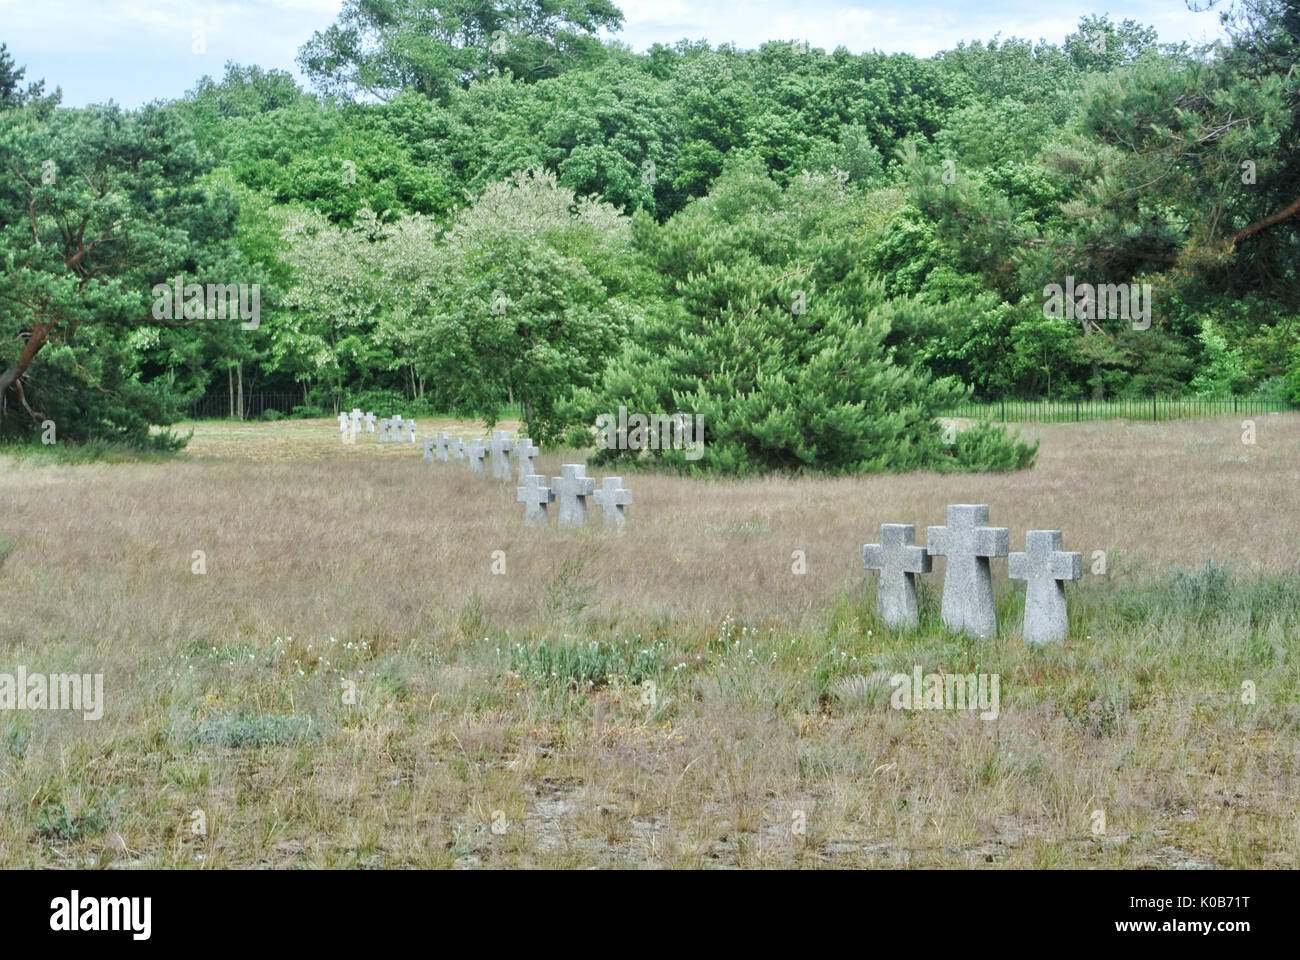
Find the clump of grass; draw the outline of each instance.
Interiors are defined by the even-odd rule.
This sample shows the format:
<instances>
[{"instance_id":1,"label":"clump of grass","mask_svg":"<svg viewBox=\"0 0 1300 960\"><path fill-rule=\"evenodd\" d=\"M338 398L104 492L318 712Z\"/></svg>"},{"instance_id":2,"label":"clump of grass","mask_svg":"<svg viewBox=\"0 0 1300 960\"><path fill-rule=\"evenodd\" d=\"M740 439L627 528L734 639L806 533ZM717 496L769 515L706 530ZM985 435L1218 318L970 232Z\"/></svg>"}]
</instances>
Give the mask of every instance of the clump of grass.
<instances>
[{"instance_id":1,"label":"clump of grass","mask_svg":"<svg viewBox=\"0 0 1300 960\"><path fill-rule=\"evenodd\" d=\"M3 736L0 740L0 745L6 754L17 759L24 757L31 738L30 730L11 723L5 728Z\"/></svg>"},{"instance_id":2,"label":"clump of grass","mask_svg":"<svg viewBox=\"0 0 1300 960\"><path fill-rule=\"evenodd\" d=\"M0 568L2 568L6 559L16 549L17 541L8 538L0 537Z\"/></svg>"},{"instance_id":3,"label":"clump of grass","mask_svg":"<svg viewBox=\"0 0 1300 960\"><path fill-rule=\"evenodd\" d=\"M215 717L199 725L194 735L199 743L236 749L301 742L319 736L318 732L314 730L311 718L278 714L254 714Z\"/></svg>"},{"instance_id":4,"label":"clump of grass","mask_svg":"<svg viewBox=\"0 0 1300 960\"><path fill-rule=\"evenodd\" d=\"M623 678L634 685L658 673L661 665L662 641L642 646L638 635L636 644L629 641L596 641L571 643L544 641L533 649L521 643L514 646L511 653L512 669L521 675L543 685L555 685L588 689L605 686L613 676Z\"/></svg>"},{"instance_id":5,"label":"clump of grass","mask_svg":"<svg viewBox=\"0 0 1300 960\"><path fill-rule=\"evenodd\" d=\"M856 675L839 678L829 684L829 696L842 708L848 710L874 709L882 707L888 703L892 690L889 671L876 671L869 675Z\"/></svg>"},{"instance_id":6,"label":"clump of grass","mask_svg":"<svg viewBox=\"0 0 1300 960\"><path fill-rule=\"evenodd\" d=\"M83 814L71 815L61 803L43 809L38 816L36 822L36 832L42 837L50 840L70 842L86 839L102 834L108 827L108 819L103 809L89 808Z\"/></svg>"},{"instance_id":7,"label":"clump of grass","mask_svg":"<svg viewBox=\"0 0 1300 960\"><path fill-rule=\"evenodd\" d=\"M1176 564L1173 569L1171 587L1174 604L1200 615L1215 609L1221 609L1229 604L1233 587L1230 563L1217 563L1209 557L1201 571L1188 571Z\"/></svg>"}]
</instances>

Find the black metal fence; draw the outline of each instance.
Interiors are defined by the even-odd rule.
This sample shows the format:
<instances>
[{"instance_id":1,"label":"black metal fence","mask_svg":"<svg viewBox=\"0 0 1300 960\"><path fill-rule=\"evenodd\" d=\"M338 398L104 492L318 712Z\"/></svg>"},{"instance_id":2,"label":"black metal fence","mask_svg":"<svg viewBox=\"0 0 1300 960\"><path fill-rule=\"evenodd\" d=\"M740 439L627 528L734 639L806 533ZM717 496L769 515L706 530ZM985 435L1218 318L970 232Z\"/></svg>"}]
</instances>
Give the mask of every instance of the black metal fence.
<instances>
[{"instance_id":1,"label":"black metal fence","mask_svg":"<svg viewBox=\"0 0 1300 960\"><path fill-rule=\"evenodd\" d=\"M275 410L287 416L294 408L303 404L302 395L293 393L269 393L255 392L243 395L242 419L261 419L267 410ZM242 418L238 407L239 397L232 398L229 393L208 394L190 406L186 418L190 420L211 419Z\"/></svg>"},{"instance_id":2,"label":"black metal fence","mask_svg":"<svg viewBox=\"0 0 1300 960\"><path fill-rule=\"evenodd\" d=\"M1280 399L1266 400L1229 396L1224 397L1164 398L1159 397L1101 400L1023 400L1008 398L996 401L975 401L959 404L944 411L943 416L987 420L1021 422L1077 422L1102 419L1122 419L1155 421L1237 414L1251 415L1292 409L1290 404Z\"/></svg>"}]
</instances>

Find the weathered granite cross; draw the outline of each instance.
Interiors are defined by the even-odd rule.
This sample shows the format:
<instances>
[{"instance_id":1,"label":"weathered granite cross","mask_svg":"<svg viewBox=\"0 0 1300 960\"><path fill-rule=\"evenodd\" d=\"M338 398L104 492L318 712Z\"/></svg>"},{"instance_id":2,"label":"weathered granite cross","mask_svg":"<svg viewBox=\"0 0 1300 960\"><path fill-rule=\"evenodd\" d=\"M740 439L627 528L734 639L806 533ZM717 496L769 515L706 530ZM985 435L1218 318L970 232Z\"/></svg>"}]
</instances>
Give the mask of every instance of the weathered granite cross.
<instances>
[{"instance_id":1,"label":"weathered granite cross","mask_svg":"<svg viewBox=\"0 0 1300 960\"><path fill-rule=\"evenodd\" d=\"M351 420L350 432L354 434L360 433L361 427L360 423L362 415L360 409L354 408L350 413L350 422Z\"/></svg>"},{"instance_id":2,"label":"weathered granite cross","mask_svg":"<svg viewBox=\"0 0 1300 960\"><path fill-rule=\"evenodd\" d=\"M367 433L375 433L375 425L376 419L373 412L366 412L364 419Z\"/></svg>"},{"instance_id":3,"label":"weathered granite cross","mask_svg":"<svg viewBox=\"0 0 1300 960\"><path fill-rule=\"evenodd\" d=\"M864 569L880 571L878 591L877 610L881 618L888 626L899 629L916 627L919 621L915 584L916 574L931 572L932 561L925 547L915 545L915 526L911 524L881 524L880 544L863 545L862 562Z\"/></svg>"},{"instance_id":4,"label":"weathered granite cross","mask_svg":"<svg viewBox=\"0 0 1300 960\"><path fill-rule=\"evenodd\" d=\"M423 456L421 461L428 463L433 462L434 458L433 454L434 442L433 438L426 437L422 443Z\"/></svg>"},{"instance_id":5,"label":"weathered granite cross","mask_svg":"<svg viewBox=\"0 0 1300 960\"><path fill-rule=\"evenodd\" d=\"M533 458L539 454L539 449L533 445L530 438L519 438L514 445L518 461L518 476L520 483L524 482L525 478L533 473L534 469Z\"/></svg>"},{"instance_id":6,"label":"weathered granite cross","mask_svg":"<svg viewBox=\"0 0 1300 960\"><path fill-rule=\"evenodd\" d=\"M451 445L453 453L453 459L464 459L468 448L462 439L458 437L451 440Z\"/></svg>"},{"instance_id":7,"label":"weathered granite cross","mask_svg":"<svg viewBox=\"0 0 1300 960\"><path fill-rule=\"evenodd\" d=\"M403 418L399 415L394 415L390 420L390 425L389 442L401 442L402 436L402 424Z\"/></svg>"},{"instance_id":8,"label":"weathered granite cross","mask_svg":"<svg viewBox=\"0 0 1300 960\"><path fill-rule=\"evenodd\" d=\"M546 476L531 474L524 479L524 485L517 488L517 500L525 504L525 523L529 525L545 525L548 519L547 505L556 498L553 490L545 486Z\"/></svg>"},{"instance_id":9,"label":"weathered granite cross","mask_svg":"<svg viewBox=\"0 0 1300 960\"><path fill-rule=\"evenodd\" d=\"M344 413L340 413L338 417L340 432L345 441L349 426L349 421L348 416Z\"/></svg>"},{"instance_id":10,"label":"weathered granite cross","mask_svg":"<svg viewBox=\"0 0 1300 960\"><path fill-rule=\"evenodd\" d=\"M390 419L384 418L379 421L379 428L378 443L384 443L389 442L391 423Z\"/></svg>"},{"instance_id":11,"label":"weathered granite cross","mask_svg":"<svg viewBox=\"0 0 1300 960\"><path fill-rule=\"evenodd\" d=\"M414 443L416 439L417 423L412 420L408 420L403 423L406 433L405 442Z\"/></svg>"},{"instance_id":12,"label":"weathered granite cross","mask_svg":"<svg viewBox=\"0 0 1300 960\"><path fill-rule=\"evenodd\" d=\"M505 430L494 430L491 438L490 447L492 458L492 473L494 478L506 480L511 480L510 453L513 447L513 442Z\"/></svg>"},{"instance_id":13,"label":"weathered granite cross","mask_svg":"<svg viewBox=\"0 0 1300 960\"><path fill-rule=\"evenodd\" d=\"M471 474L482 476L484 475L484 466L483 461L486 451L480 438L474 438L471 443L468 449L468 460L469 470Z\"/></svg>"},{"instance_id":14,"label":"weathered granite cross","mask_svg":"<svg viewBox=\"0 0 1300 960\"><path fill-rule=\"evenodd\" d=\"M594 492L594 479L585 476L585 464L563 464L562 469L562 476L552 478L552 486L559 503L559 524L567 526L580 526L584 524L587 516L586 498Z\"/></svg>"},{"instance_id":15,"label":"weathered granite cross","mask_svg":"<svg viewBox=\"0 0 1300 960\"><path fill-rule=\"evenodd\" d=\"M1027 581L1023 634L1024 642L1034 644L1064 641L1068 631L1068 619L1063 581L1080 579L1082 575L1082 553L1061 551L1062 533L1058 530L1031 530L1026 532L1026 551L1010 553L1008 559L1008 577Z\"/></svg>"},{"instance_id":16,"label":"weathered granite cross","mask_svg":"<svg viewBox=\"0 0 1300 960\"><path fill-rule=\"evenodd\" d=\"M987 526L989 511L987 505L958 504L947 506L947 526L931 526L927 528L927 551L930 556L943 555L947 560L941 607L941 619L951 629L975 637L995 637L998 630L992 591L989 558L1006 556L1009 550L1009 532L1007 528L992 528Z\"/></svg>"},{"instance_id":17,"label":"weathered granite cross","mask_svg":"<svg viewBox=\"0 0 1300 960\"><path fill-rule=\"evenodd\" d=\"M448 448L450 441L446 433L440 431L432 441L436 445L438 461L445 462L449 461Z\"/></svg>"},{"instance_id":18,"label":"weathered granite cross","mask_svg":"<svg viewBox=\"0 0 1300 960\"><path fill-rule=\"evenodd\" d=\"M612 529L621 530L625 524L624 506L632 503L632 496L630 491L622 487L621 477L604 477L601 488L594 492L593 499L601 507L606 526Z\"/></svg>"}]
</instances>

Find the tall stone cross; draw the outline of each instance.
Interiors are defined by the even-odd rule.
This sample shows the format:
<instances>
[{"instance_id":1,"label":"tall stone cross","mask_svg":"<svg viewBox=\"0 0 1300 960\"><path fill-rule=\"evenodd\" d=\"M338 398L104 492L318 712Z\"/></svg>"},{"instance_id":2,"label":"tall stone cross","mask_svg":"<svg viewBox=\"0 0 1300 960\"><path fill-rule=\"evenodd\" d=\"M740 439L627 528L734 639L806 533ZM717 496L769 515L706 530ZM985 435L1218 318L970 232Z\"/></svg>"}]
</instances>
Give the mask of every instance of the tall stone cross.
<instances>
[{"instance_id":1,"label":"tall stone cross","mask_svg":"<svg viewBox=\"0 0 1300 960\"><path fill-rule=\"evenodd\" d=\"M919 621L915 584L916 574L931 572L932 561L925 547L915 545L915 526L911 524L882 524L879 544L863 545L862 562L864 569L880 571L878 591L877 610L882 620L891 628L903 629L916 627Z\"/></svg>"},{"instance_id":2,"label":"tall stone cross","mask_svg":"<svg viewBox=\"0 0 1300 960\"><path fill-rule=\"evenodd\" d=\"M361 433L361 410L354 408L350 413L350 432L354 435Z\"/></svg>"},{"instance_id":3,"label":"tall stone cross","mask_svg":"<svg viewBox=\"0 0 1300 960\"><path fill-rule=\"evenodd\" d=\"M389 442L401 442L402 438L402 417L399 415L395 415L390 419L389 438Z\"/></svg>"},{"instance_id":4,"label":"tall stone cross","mask_svg":"<svg viewBox=\"0 0 1300 960\"><path fill-rule=\"evenodd\" d=\"M340 432L344 442L346 442L349 425L349 419L346 413L340 413L338 417Z\"/></svg>"},{"instance_id":5,"label":"tall stone cross","mask_svg":"<svg viewBox=\"0 0 1300 960\"><path fill-rule=\"evenodd\" d=\"M492 473L494 478L505 480L511 480L510 457L510 452L513 447L513 442L505 430L494 430L491 438L490 447L492 459Z\"/></svg>"},{"instance_id":6,"label":"tall stone cross","mask_svg":"<svg viewBox=\"0 0 1300 960\"><path fill-rule=\"evenodd\" d=\"M426 437L422 443L423 456L422 457L422 462L429 463L434 461L433 449L434 447L434 439Z\"/></svg>"},{"instance_id":7,"label":"tall stone cross","mask_svg":"<svg viewBox=\"0 0 1300 960\"><path fill-rule=\"evenodd\" d=\"M515 444L518 463L517 467L519 482L525 482L525 478L533 473L534 469L533 459L541 452L532 442L530 438L519 438Z\"/></svg>"},{"instance_id":8,"label":"tall stone cross","mask_svg":"<svg viewBox=\"0 0 1300 960\"><path fill-rule=\"evenodd\" d=\"M556 498L553 490L545 486L546 476L531 474L524 478L524 485L517 488L517 500L525 504L525 525L546 525L548 518L547 505Z\"/></svg>"},{"instance_id":9,"label":"tall stone cross","mask_svg":"<svg viewBox=\"0 0 1300 960\"><path fill-rule=\"evenodd\" d=\"M471 443L468 449L468 464L470 473L475 475L484 476L484 466L483 461L486 451L480 438L474 438Z\"/></svg>"},{"instance_id":10,"label":"tall stone cross","mask_svg":"<svg viewBox=\"0 0 1300 960\"><path fill-rule=\"evenodd\" d=\"M405 442L415 443L416 437L417 425L415 421L411 420L406 420L402 425L406 432Z\"/></svg>"},{"instance_id":11,"label":"tall stone cross","mask_svg":"<svg viewBox=\"0 0 1300 960\"><path fill-rule=\"evenodd\" d=\"M1026 532L1026 552L1010 553L1008 559L1008 577L1027 581L1023 634L1024 641L1033 645L1064 641L1068 631L1068 619L1063 581L1080 579L1082 575L1082 553L1061 551L1062 533L1058 530L1031 530Z\"/></svg>"},{"instance_id":12,"label":"tall stone cross","mask_svg":"<svg viewBox=\"0 0 1300 960\"><path fill-rule=\"evenodd\" d=\"M562 469L562 476L552 478L552 486L559 504L559 524L567 526L581 526L585 523L587 514L586 498L594 492L594 479L585 476L585 464L563 464Z\"/></svg>"},{"instance_id":13,"label":"tall stone cross","mask_svg":"<svg viewBox=\"0 0 1300 960\"><path fill-rule=\"evenodd\" d=\"M1009 532L1007 528L992 528L987 526L989 510L987 505L958 504L947 506L947 526L927 527L927 551L930 556L941 555L947 558L941 609L942 620L952 630L973 637L994 637L998 631L992 591L989 558L1007 556L1009 549Z\"/></svg>"},{"instance_id":14,"label":"tall stone cross","mask_svg":"<svg viewBox=\"0 0 1300 960\"><path fill-rule=\"evenodd\" d=\"M390 419L384 418L379 421L379 428L378 441L380 444L389 442L391 423Z\"/></svg>"},{"instance_id":15,"label":"tall stone cross","mask_svg":"<svg viewBox=\"0 0 1300 960\"><path fill-rule=\"evenodd\" d=\"M375 415L371 412L367 412L364 417L364 420L367 433L374 433L376 420Z\"/></svg>"},{"instance_id":16,"label":"tall stone cross","mask_svg":"<svg viewBox=\"0 0 1300 960\"><path fill-rule=\"evenodd\" d=\"M617 530L622 530L626 522L624 507L632 503L632 495L630 491L622 487L621 477L604 477L601 488L594 492L593 499L601 507L606 527Z\"/></svg>"},{"instance_id":17,"label":"tall stone cross","mask_svg":"<svg viewBox=\"0 0 1300 960\"><path fill-rule=\"evenodd\" d=\"M440 431L432 441L436 445L437 453L437 460L443 462L449 461L448 448L450 441L446 433Z\"/></svg>"}]
</instances>

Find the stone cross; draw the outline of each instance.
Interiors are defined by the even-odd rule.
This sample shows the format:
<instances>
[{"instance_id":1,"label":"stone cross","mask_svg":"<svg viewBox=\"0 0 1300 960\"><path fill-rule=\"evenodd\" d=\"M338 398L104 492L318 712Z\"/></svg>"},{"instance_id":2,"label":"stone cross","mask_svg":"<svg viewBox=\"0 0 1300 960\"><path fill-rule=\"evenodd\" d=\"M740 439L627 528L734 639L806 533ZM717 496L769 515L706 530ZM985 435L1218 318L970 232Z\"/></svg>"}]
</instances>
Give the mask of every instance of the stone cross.
<instances>
[{"instance_id":1,"label":"stone cross","mask_svg":"<svg viewBox=\"0 0 1300 960\"><path fill-rule=\"evenodd\" d=\"M484 475L484 466L483 461L486 451L480 438L474 438L471 443L468 449L469 470L471 474L482 476Z\"/></svg>"},{"instance_id":2,"label":"stone cross","mask_svg":"<svg viewBox=\"0 0 1300 960\"><path fill-rule=\"evenodd\" d=\"M911 524L881 524L880 544L863 545L862 562L864 569L880 571L877 604L877 611L883 621L893 629L907 629L916 627L919 621L915 584L916 574L931 572L932 560L925 547L915 545L915 526Z\"/></svg>"},{"instance_id":3,"label":"stone cross","mask_svg":"<svg viewBox=\"0 0 1300 960\"><path fill-rule=\"evenodd\" d=\"M406 432L405 442L415 443L417 426L416 422L412 420L406 420L402 425Z\"/></svg>"},{"instance_id":4,"label":"stone cross","mask_svg":"<svg viewBox=\"0 0 1300 960\"><path fill-rule=\"evenodd\" d=\"M375 433L375 425L376 419L373 412L366 412L364 419L367 433Z\"/></svg>"},{"instance_id":5,"label":"stone cross","mask_svg":"<svg viewBox=\"0 0 1300 960\"><path fill-rule=\"evenodd\" d=\"M434 461L433 451L435 440L427 437L422 442L423 457L422 455L422 462L428 463Z\"/></svg>"},{"instance_id":6,"label":"stone cross","mask_svg":"<svg viewBox=\"0 0 1300 960\"><path fill-rule=\"evenodd\" d=\"M605 477L599 490L594 491L593 499L601 507L606 526L611 529L622 530L625 524L624 506L633 503L630 491L622 487L621 477Z\"/></svg>"},{"instance_id":7,"label":"stone cross","mask_svg":"<svg viewBox=\"0 0 1300 960\"><path fill-rule=\"evenodd\" d=\"M555 499L554 490L545 486L545 476L530 474L524 479L524 485L517 488L517 500L525 504L525 525L546 525L548 518L547 505Z\"/></svg>"},{"instance_id":8,"label":"stone cross","mask_svg":"<svg viewBox=\"0 0 1300 960\"><path fill-rule=\"evenodd\" d=\"M492 459L492 473L494 478L506 480L511 480L510 453L513 447L513 442L505 430L494 430L490 444Z\"/></svg>"},{"instance_id":9,"label":"stone cross","mask_svg":"<svg viewBox=\"0 0 1300 960\"><path fill-rule=\"evenodd\" d=\"M559 524L567 526L582 526L585 522L587 514L586 498L594 492L594 479L585 476L585 464L563 464L562 469L562 476L553 478L552 486L559 504Z\"/></svg>"},{"instance_id":10,"label":"stone cross","mask_svg":"<svg viewBox=\"0 0 1300 960\"><path fill-rule=\"evenodd\" d=\"M539 454L539 449L533 445L530 438L519 438L514 445L518 461L518 476L520 483L524 482L526 477L534 472L533 458Z\"/></svg>"},{"instance_id":11,"label":"stone cross","mask_svg":"<svg viewBox=\"0 0 1300 960\"><path fill-rule=\"evenodd\" d=\"M1031 530L1026 532L1026 552L1010 553L1008 559L1008 577L1027 581L1023 636L1024 642L1040 644L1064 641L1069 630L1063 581L1080 579L1082 575L1082 553L1061 551L1062 535L1060 530Z\"/></svg>"},{"instance_id":12,"label":"stone cross","mask_svg":"<svg viewBox=\"0 0 1300 960\"><path fill-rule=\"evenodd\" d=\"M389 436L389 442L401 442L402 436L402 417L399 415L395 415L390 419Z\"/></svg>"},{"instance_id":13,"label":"stone cross","mask_svg":"<svg viewBox=\"0 0 1300 960\"><path fill-rule=\"evenodd\" d=\"M458 437L451 440L451 446L453 457L455 460L464 459L468 448L462 439Z\"/></svg>"},{"instance_id":14,"label":"stone cross","mask_svg":"<svg viewBox=\"0 0 1300 960\"><path fill-rule=\"evenodd\" d=\"M437 459L442 462L446 462L449 460L448 451L450 440L445 432L439 432L436 437L432 442L436 445L437 453Z\"/></svg>"},{"instance_id":15,"label":"stone cross","mask_svg":"<svg viewBox=\"0 0 1300 960\"><path fill-rule=\"evenodd\" d=\"M361 433L361 410L354 408L350 414L351 425L350 432L355 435Z\"/></svg>"},{"instance_id":16,"label":"stone cross","mask_svg":"<svg viewBox=\"0 0 1300 960\"><path fill-rule=\"evenodd\" d=\"M997 627L990 572L989 557L1006 557L1009 550L1009 532L1007 528L992 528L987 526L989 511L987 505L960 504L947 506L947 526L927 528L927 551L930 556L943 555L947 561L941 608L942 621L953 631L966 633L969 637L996 637Z\"/></svg>"},{"instance_id":17,"label":"stone cross","mask_svg":"<svg viewBox=\"0 0 1300 960\"><path fill-rule=\"evenodd\" d=\"M345 440L349 427L349 417L344 413L340 413L338 419L340 432L343 436Z\"/></svg>"},{"instance_id":18,"label":"stone cross","mask_svg":"<svg viewBox=\"0 0 1300 960\"><path fill-rule=\"evenodd\" d=\"M389 442L391 423L390 419L384 418L379 421L379 428L378 441L380 444Z\"/></svg>"}]
</instances>

